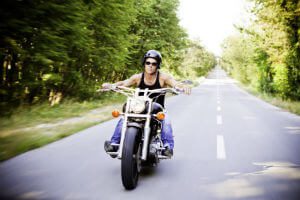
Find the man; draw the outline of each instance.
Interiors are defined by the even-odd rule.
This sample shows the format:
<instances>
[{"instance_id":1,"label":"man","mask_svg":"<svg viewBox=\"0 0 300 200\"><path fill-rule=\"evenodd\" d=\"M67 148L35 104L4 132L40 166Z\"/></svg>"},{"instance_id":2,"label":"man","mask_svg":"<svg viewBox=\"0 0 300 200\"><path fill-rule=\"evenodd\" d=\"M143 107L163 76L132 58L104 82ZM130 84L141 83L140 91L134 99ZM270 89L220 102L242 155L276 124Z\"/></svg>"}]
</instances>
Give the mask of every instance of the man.
<instances>
[{"instance_id":1,"label":"man","mask_svg":"<svg viewBox=\"0 0 300 200\"><path fill-rule=\"evenodd\" d=\"M138 87L142 89L149 88L150 90L168 87L179 88L183 90L185 94L190 94L191 90L190 87L185 86L179 83L170 75L163 73L159 71L162 61L161 55L158 51L154 50L150 50L144 55L143 60L144 72L132 76L128 79L123 81L118 82L114 84L104 83L102 86L103 88L108 89L112 87L113 85L118 86L126 86L124 87L134 86ZM162 153L170 158L173 154L174 142L171 124L167 117L163 122L161 136L162 140L164 144L165 149ZM121 119L118 123L111 139L111 141L106 141L104 145L105 151L108 152L117 151L117 148L111 144L115 143L119 145L121 136L121 132L123 120ZM162 95L157 98L154 97L154 100L159 103L164 107L164 100L166 96Z\"/></svg>"}]
</instances>

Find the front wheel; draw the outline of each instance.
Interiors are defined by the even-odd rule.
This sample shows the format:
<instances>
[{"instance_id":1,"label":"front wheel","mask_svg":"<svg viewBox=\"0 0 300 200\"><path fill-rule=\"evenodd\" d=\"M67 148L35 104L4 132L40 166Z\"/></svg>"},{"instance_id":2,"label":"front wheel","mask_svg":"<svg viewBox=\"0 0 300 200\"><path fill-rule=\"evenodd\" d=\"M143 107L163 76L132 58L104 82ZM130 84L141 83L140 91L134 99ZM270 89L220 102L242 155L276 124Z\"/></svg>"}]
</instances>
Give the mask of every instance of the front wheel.
<instances>
[{"instance_id":1,"label":"front wheel","mask_svg":"<svg viewBox=\"0 0 300 200\"><path fill-rule=\"evenodd\" d=\"M133 189L136 187L138 180L141 162L140 161L140 149L139 132L141 130L135 127L128 127L126 132L124 141L123 146L122 158L121 163L121 170L122 182L125 188L129 190Z\"/></svg>"}]
</instances>

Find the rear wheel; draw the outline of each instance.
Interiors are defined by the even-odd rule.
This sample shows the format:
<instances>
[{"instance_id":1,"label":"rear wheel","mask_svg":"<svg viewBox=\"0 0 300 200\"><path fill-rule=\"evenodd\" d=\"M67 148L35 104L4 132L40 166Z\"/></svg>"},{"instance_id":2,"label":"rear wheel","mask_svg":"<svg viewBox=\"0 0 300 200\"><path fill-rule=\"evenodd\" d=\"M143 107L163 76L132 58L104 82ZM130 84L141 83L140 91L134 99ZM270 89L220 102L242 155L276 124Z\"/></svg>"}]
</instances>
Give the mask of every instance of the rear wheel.
<instances>
[{"instance_id":1,"label":"rear wheel","mask_svg":"<svg viewBox=\"0 0 300 200\"><path fill-rule=\"evenodd\" d=\"M125 188L129 190L135 188L137 184L141 165L140 152L140 148L139 133L140 129L139 129L135 127L128 127L127 131L126 132L124 141L123 146L122 158L121 163L121 170L122 182Z\"/></svg>"}]
</instances>

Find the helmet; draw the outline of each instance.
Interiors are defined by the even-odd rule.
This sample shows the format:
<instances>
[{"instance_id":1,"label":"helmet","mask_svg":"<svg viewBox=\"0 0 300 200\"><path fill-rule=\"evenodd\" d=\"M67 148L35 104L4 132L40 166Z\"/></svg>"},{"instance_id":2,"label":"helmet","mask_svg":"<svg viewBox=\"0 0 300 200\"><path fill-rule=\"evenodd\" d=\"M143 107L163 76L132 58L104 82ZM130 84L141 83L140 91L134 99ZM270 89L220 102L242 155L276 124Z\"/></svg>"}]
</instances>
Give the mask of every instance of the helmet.
<instances>
[{"instance_id":1,"label":"helmet","mask_svg":"<svg viewBox=\"0 0 300 200\"><path fill-rule=\"evenodd\" d=\"M154 50L150 50L144 55L143 60L143 65L144 65L147 58L154 58L157 62L158 63L157 68L160 68L160 66L162 62L162 57L160 53L158 51Z\"/></svg>"}]
</instances>

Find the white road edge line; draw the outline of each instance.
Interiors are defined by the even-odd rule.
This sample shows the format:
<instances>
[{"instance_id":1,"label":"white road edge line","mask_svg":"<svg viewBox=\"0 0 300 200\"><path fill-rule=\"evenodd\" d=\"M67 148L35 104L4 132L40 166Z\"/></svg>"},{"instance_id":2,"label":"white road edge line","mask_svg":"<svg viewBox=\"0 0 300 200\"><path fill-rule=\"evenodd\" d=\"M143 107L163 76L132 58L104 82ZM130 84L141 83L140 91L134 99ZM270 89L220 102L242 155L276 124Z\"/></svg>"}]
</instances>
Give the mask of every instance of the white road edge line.
<instances>
[{"instance_id":1,"label":"white road edge line","mask_svg":"<svg viewBox=\"0 0 300 200\"><path fill-rule=\"evenodd\" d=\"M224 141L224 137L221 135L217 135L217 159L220 160L226 160L226 154Z\"/></svg>"},{"instance_id":2,"label":"white road edge line","mask_svg":"<svg viewBox=\"0 0 300 200\"><path fill-rule=\"evenodd\" d=\"M217 111L221 111L221 107L219 105L217 108Z\"/></svg>"}]
</instances>

